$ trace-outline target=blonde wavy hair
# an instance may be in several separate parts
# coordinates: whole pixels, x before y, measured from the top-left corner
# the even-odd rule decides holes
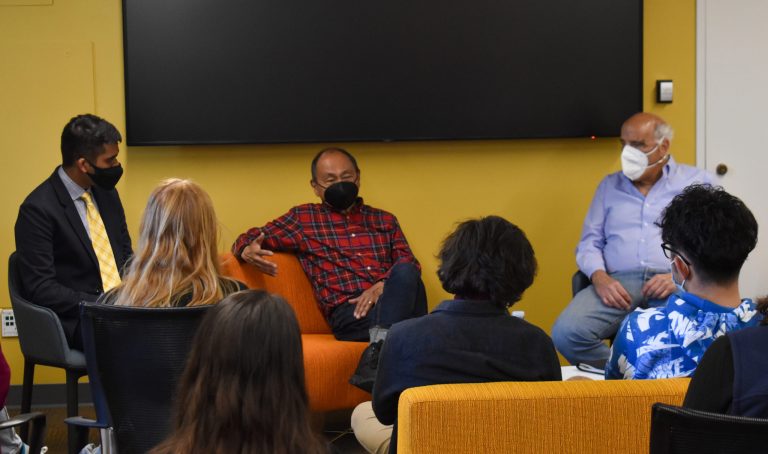
[[[218,225],[212,201],[207,193],[197,184],[190,180],[168,179],[161,182],[159,186],[151,193],[141,221],[138,248],[126,271],[122,284],[116,290],[114,304],[119,305],[151,307],[169,307],[179,305],[180,298],[191,294],[191,300],[185,305],[192,306],[215,304],[228,294],[238,290],[237,282],[220,276],[217,254]]]

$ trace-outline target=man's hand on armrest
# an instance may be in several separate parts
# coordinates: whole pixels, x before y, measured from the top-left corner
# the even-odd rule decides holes
[[[590,278],[597,294],[605,305],[619,309],[629,310],[631,306],[631,298],[629,294],[619,282],[611,277],[603,270],[596,270]]]
[[[264,238],[264,233],[261,233],[258,237],[241,251],[240,258],[246,262],[255,266],[261,271],[272,276],[276,276],[278,270],[277,264],[262,257],[274,255],[272,251],[260,248]]]

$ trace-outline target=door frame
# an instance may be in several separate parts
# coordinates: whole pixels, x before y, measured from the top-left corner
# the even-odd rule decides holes
[[[706,110],[706,33],[706,11],[707,0],[696,0],[696,7],[696,102],[696,163],[697,167],[707,169],[706,154],[706,129],[707,125]]]

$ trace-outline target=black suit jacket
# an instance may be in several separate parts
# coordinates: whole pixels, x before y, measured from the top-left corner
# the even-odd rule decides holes
[[[49,307],[58,314],[70,345],[81,346],[79,335],[79,302],[84,301],[95,301],[103,291],[98,262],[90,240],[72,199],[58,174],[55,170],[52,175],[32,192],[21,205],[15,227],[15,236],[19,267],[23,286],[22,293],[33,303]],[[121,272],[126,262],[132,254],[131,241],[128,232],[123,208],[117,190],[104,190],[94,186],[91,190],[106,229],[118,268]]]

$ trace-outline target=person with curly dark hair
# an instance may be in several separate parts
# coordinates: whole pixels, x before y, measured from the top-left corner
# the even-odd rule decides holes
[[[739,292],[739,273],[749,254],[756,247],[758,227],[754,216],[741,200],[721,188],[708,185],[692,185],[687,188],[666,207],[658,224],[662,232],[662,248],[671,265],[672,277],[679,291],[670,296],[663,307],[639,309],[627,316],[619,329],[606,370],[606,378],[638,379],[683,377],[692,375],[704,353],[716,339],[730,332],[756,325],[760,318],[753,301],[747,298],[742,299]]]
[[[396,323],[391,329],[381,351],[378,371],[373,390],[373,401],[361,404],[353,411],[352,426],[359,441],[370,452],[396,452],[396,421],[398,401],[401,393],[411,387],[435,384],[492,382],[497,381],[538,381],[561,380],[561,370],[553,342],[543,330],[521,319],[510,315],[508,309],[520,299],[527,288],[533,283],[537,268],[534,250],[522,230],[501,217],[489,216],[480,219],[463,222],[444,242],[438,256],[440,263],[437,274],[445,291],[455,295],[454,299],[443,302],[429,315]]]
[[[768,418],[768,357],[765,353],[764,345],[768,344],[768,317],[763,319],[759,326],[732,332],[715,340],[707,350],[695,372],[687,391],[683,405],[691,409],[741,416]],[[768,314],[768,296],[758,299],[758,312],[764,317]]]

